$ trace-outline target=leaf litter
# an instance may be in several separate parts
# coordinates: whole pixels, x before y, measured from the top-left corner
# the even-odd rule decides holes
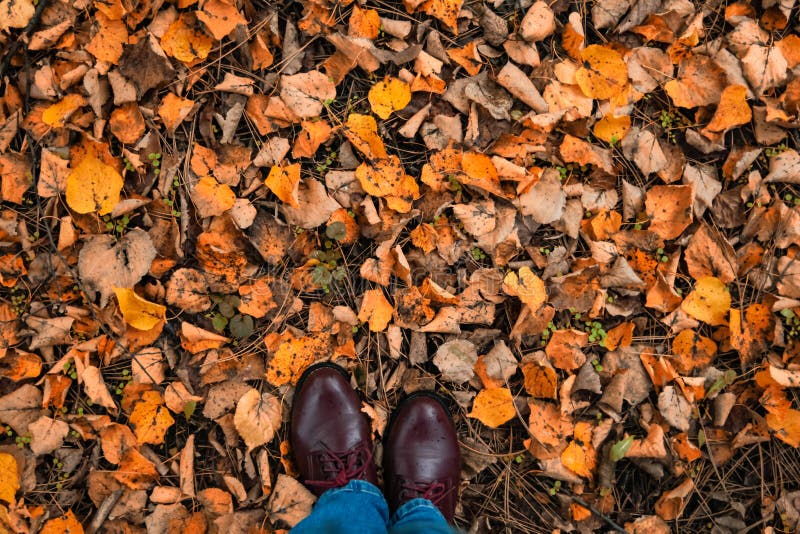
[[[297,480],[286,435],[287,414],[298,378],[313,362],[333,360],[352,372],[378,437],[391,410],[406,393],[431,388],[448,397],[464,451],[462,497],[455,522],[469,531],[592,532],[742,531],[752,524],[767,531],[793,531],[800,522],[800,299],[800,145],[800,48],[796,2],[718,3],[600,0],[587,4],[432,1],[256,3],[230,0],[125,3],[2,0],[0,4],[0,415],[0,511],[5,529],[15,532],[137,532],[274,531],[295,525],[310,512],[314,498]]]

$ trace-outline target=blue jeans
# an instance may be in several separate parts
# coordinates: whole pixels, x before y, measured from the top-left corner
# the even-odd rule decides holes
[[[318,500],[311,514],[298,524],[291,530],[291,534],[385,534],[452,534],[458,531],[449,525],[442,514],[429,500],[418,498],[405,502],[390,519],[388,505],[381,491],[375,486],[363,480],[352,480],[345,486],[326,491]]]

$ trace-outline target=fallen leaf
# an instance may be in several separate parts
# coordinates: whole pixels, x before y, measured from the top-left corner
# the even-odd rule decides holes
[[[84,528],[70,509],[65,514],[59,517],[47,521],[42,527],[39,534],[84,534]]]
[[[388,325],[392,318],[393,308],[381,289],[373,289],[365,291],[358,317],[359,321],[364,322],[368,322],[370,331],[377,332],[384,331]]]
[[[310,514],[316,498],[310,491],[297,480],[284,474],[278,474],[272,493],[268,502],[267,507],[271,520],[284,523],[291,528],[295,526]]]
[[[162,305],[150,302],[142,298],[132,289],[115,287],[113,289],[116,296],[125,321],[130,325],[140,330],[149,330],[156,326],[159,322],[166,320],[166,307]]]
[[[718,135],[738,126],[749,123],[752,118],[752,113],[746,101],[747,93],[747,88],[742,85],[728,85],[722,92],[719,104],[710,123],[700,132],[705,136],[714,139]]]
[[[279,199],[293,207],[299,207],[298,193],[299,189],[301,165],[297,163],[284,166],[273,166],[270,171],[265,184]]]
[[[510,420],[516,416],[516,412],[511,391],[506,387],[485,389],[480,391],[473,401],[472,409],[468,415],[473,418],[477,419],[490,428],[496,428]]]
[[[203,23],[210,34],[217,40],[221,40],[231,34],[238,25],[246,25],[247,21],[241,14],[235,5],[229,3],[223,0],[205,0],[201,11],[196,12],[197,19]]]
[[[401,110],[406,107],[411,100],[411,92],[408,84],[398,78],[388,77],[383,80],[373,85],[368,94],[368,98],[372,111],[382,119],[387,120],[393,112]]]
[[[507,274],[503,281],[503,290],[509,295],[518,297],[521,301],[529,307],[530,311],[536,313],[544,304],[547,300],[547,292],[543,281],[527,267],[521,267],[518,274],[512,271]]]
[[[690,478],[686,478],[677,486],[670,490],[664,491],[655,504],[655,510],[659,517],[666,521],[671,521],[676,519],[681,516],[686,505],[690,494],[694,491],[695,487],[693,482]]]
[[[0,499],[8,503],[13,503],[16,501],[15,496],[20,487],[18,468],[15,458],[10,453],[0,452]]]
[[[160,44],[166,54],[186,64],[191,65],[208,57],[213,45],[213,39],[209,36],[198,22],[195,15],[184,12],[173,22],[169,26],[161,38]]]
[[[23,28],[27,26],[35,12],[35,7],[32,0],[3,0],[0,4],[0,13],[3,13],[3,17],[0,20],[0,30],[7,31],[12,28]]]
[[[164,404],[161,394],[156,391],[145,391],[140,401],[135,404],[128,420],[133,427],[139,444],[151,444],[158,445],[164,443],[166,433],[175,422]]]
[[[239,434],[245,442],[249,451],[254,449],[271,441],[281,423],[281,407],[277,397],[268,393],[260,393],[257,389],[253,388],[243,395],[237,403],[234,418],[234,423]]]
[[[698,320],[711,325],[728,325],[726,316],[731,307],[731,295],[726,285],[716,277],[700,277],[697,281],[693,290],[684,300],[681,307],[686,313]]]
[[[459,339],[455,339],[444,343],[439,346],[433,358],[433,362],[441,372],[443,379],[456,384],[461,384],[471,379],[474,375],[474,368],[478,358],[477,350],[474,344],[468,341]]]
[[[219,183],[216,179],[210,176],[204,176],[191,188],[191,197],[199,216],[203,218],[221,215],[234,206],[237,197],[228,184]]]
[[[645,203],[647,214],[651,222],[649,229],[664,239],[675,239],[693,222],[694,187],[690,185],[681,185],[679,186],[654,186],[647,191]]]
[[[60,128],[65,126],[66,122],[77,110],[86,105],[86,101],[84,97],[75,93],[67,95],[57,103],[50,106],[43,111],[41,119],[44,123],[55,128]]]
[[[673,427],[682,431],[688,431],[690,427],[690,420],[692,413],[692,406],[682,394],[678,388],[670,385],[664,387],[658,398],[658,408],[661,414],[668,423]]]
[[[311,71],[293,75],[282,75],[280,83],[280,97],[285,104],[298,118],[310,118],[318,116],[326,105],[336,98],[336,87],[325,74],[318,71]]]
[[[121,176],[115,168],[94,157],[89,156],[85,158],[74,168],[67,178],[66,189],[66,202],[75,212],[83,214],[97,212],[101,215],[109,214],[120,201],[120,193],[124,184]]]
[[[591,45],[582,50],[581,57],[585,65],[575,73],[575,81],[587,97],[599,99],[609,99],[622,92],[628,82],[627,67],[619,52],[609,46]]]

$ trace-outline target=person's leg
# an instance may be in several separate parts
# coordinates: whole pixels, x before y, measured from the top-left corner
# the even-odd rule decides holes
[[[384,455],[384,479],[386,483],[385,493],[393,515],[390,521],[390,533],[395,534],[408,534],[413,532],[450,533],[455,531],[449,525],[453,519],[457,502],[460,479],[460,451],[456,431],[448,411],[441,398],[430,392],[421,392],[408,397],[395,411],[385,438]]]
[[[390,521],[389,534],[416,534],[420,533],[431,534],[453,534],[459,532],[451,526],[440,511],[429,499],[416,498],[406,502],[395,512]]]
[[[362,480],[351,480],[348,484],[342,487],[328,490],[321,496],[315,505],[312,513],[291,530],[291,534],[315,534],[319,533],[338,534],[379,534],[386,533],[389,516],[388,506],[380,490],[372,484]]]
[[[382,534],[386,532],[389,512],[387,504],[378,488],[376,470],[373,460],[373,447],[370,424],[361,410],[361,401],[357,392],[352,389],[346,372],[340,367],[330,364],[318,364],[308,369],[298,382],[292,406],[290,439],[295,458],[300,481],[320,497],[311,514],[294,528],[292,532],[302,532]]]

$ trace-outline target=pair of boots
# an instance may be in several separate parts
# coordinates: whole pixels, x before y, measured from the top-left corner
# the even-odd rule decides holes
[[[329,489],[345,486],[350,480],[359,479],[378,485],[376,467],[373,461],[373,445],[369,421],[361,410],[361,402],[357,392],[351,388],[347,373],[340,366],[325,363],[312,366],[302,376],[297,386],[292,410],[290,439],[301,481],[318,496]],[[384,493],[392,513],[412,498],[427,498],[440,510],[448,522],[452,522],[457,502],[460,476],[460,452],[455,428],[448,412],[441,399],[433,393],[421,392],[407,397],[395,411],[384,437]]]

